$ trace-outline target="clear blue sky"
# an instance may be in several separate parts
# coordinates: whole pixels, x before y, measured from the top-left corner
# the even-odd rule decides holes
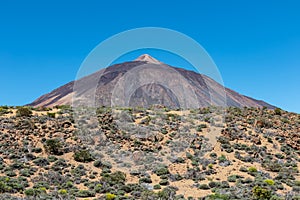
[[[254,0],[250,1],[232,0],[161,1],[154,0],[148,1],[60,1],[56,0],[34,1],[20,1],[0,1],[0,63],[1,69],[0,90],[0,105],[22,105],[30,102],[41,95],[50,91],[74,79],[77,71],[82,61],[95,46],[105,39],[119,32],[138,27],[156,26],[173,29],[188,35],[198,41],[207,51],[215,61],[221,73],[226,87],[233,89],[240,93],[265,101],[287,110],[300,113],[300,94],[299,90],[300,82],[300,2],[296,0]],[[160,53],[152,56],[176,66],[176,60],[162,58]]]

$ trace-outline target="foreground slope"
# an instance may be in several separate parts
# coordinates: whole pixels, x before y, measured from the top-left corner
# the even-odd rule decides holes
[[[115,109],[109,108],[102,108],[97,110],[99,122],[92,122],[87,119],[84,123],[92,127],[90,131],[97,130],[99,135],[104,134],[108,141],[105,145],[117,147],[118,151],[130,153],[130,160],[123,159],[112,154],[107,154],[96,147],[101,147],[101,141],[96,134],[91,144],[84,142],[81,134],[73,120],[72,111],[67,105],[57,109],[40,111],[34,109],[32,114],[26,110],[18,110],[6,107],[1,108],[0,125],[0,199],[12,199],[16,198],[35,199],[161,199],[266,199],[299,199],[300,184],[299,179],[300,161],[299,157],[300,149],[299,143],[300,115],[279,110],[269,110],[254,108],[227,108],[226,125],[214,119],[215,108],[209,108],[181,111],[173,111],[164,107],[152,109],[122,108]],[[192,135],[196,139],[179,155],[168,158],[165,165],[157,165],[153,159],[169,151],[173,146],[177,138],[183,136],[187,138]],[[148,133],[146,137],[138,138],[133,135],[131,130],[124,130],[120,131],[119,126],[114,126],[117,120],[115,113],[128,116],[125,121],[117,122],[142,128]],[[208,142],[216,130],[221,130],[213,146],[209,146]],[[146,156],[143,163],[139,163],[142,155]]]

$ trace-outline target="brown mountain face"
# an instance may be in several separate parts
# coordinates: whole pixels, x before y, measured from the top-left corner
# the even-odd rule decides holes
[[[93,105],[100,106],[113,106],[148,107],[155,104],[163,105],[172,108],[185,107],[194,107],[221,106],[246,107],[266,107],[272,109],[275,107],[265,102],[254,99],[240,94],[234,91],[224,87],[212,79],[204,75],[191,71],[180,68],[172,67],[161,62],[146,54],[133,61],[119,64],[116,64],[75,81],[71,82],[56,89],[51,92],[40,97],[28,105],[36,107],[52,107],[58,105],[72,105],[74,99],[86,102],[93,99]]]

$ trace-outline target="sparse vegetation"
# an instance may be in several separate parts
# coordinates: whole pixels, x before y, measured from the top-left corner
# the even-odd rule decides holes
[[[299,198],[300,185],[299,178],[299,140],[300,116],[286,111],[250,108],[237,109],[229,107],[226,112],[226,126],[217,126],[218,120],[214,114],[214,108],[196,109],[192,110],[185,116],[181,116],[179,111],[174,111],[164,108],[154,110],[134,108],[118,108],[116,112],[109,108],[98,108],[97,115],[99,124],[89,119],[85,118],[79,120],[77,125],[72,117],[72,109],[68,106],[57,107],[59,111],[53,109],[22,107],[15,108],[5,107],[0,107],[0,138],[0,199],[13,199],[18,196],[28,199],[115,199],[160,199],[165,200],[170,199],[181,200],[185,199],[224,200],[234,199],[279,200],[289,198],[293,200]],[[221,130],[213,147],[209,144],[209,137],[217,130]],[[78,131],[79,124],[85,128]]]

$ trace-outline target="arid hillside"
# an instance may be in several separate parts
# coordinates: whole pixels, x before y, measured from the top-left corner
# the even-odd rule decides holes
[[[171,110],[162,106],[154,106],[150,109],[134,108],[111,108],[101,107],[96,110],[97,120],[77,113],[89,112],[84,108],[75,114],[69,106],[58,106],[54,108],[0,107],[0,199],[103,199],[110,200],[114,199],[143,200],[194,199],[217,200],[249,199],[300,200],[300,115],[278,109],[270,110],[263,108],[230,108],[224,109],[213,107],[189,110]]]

